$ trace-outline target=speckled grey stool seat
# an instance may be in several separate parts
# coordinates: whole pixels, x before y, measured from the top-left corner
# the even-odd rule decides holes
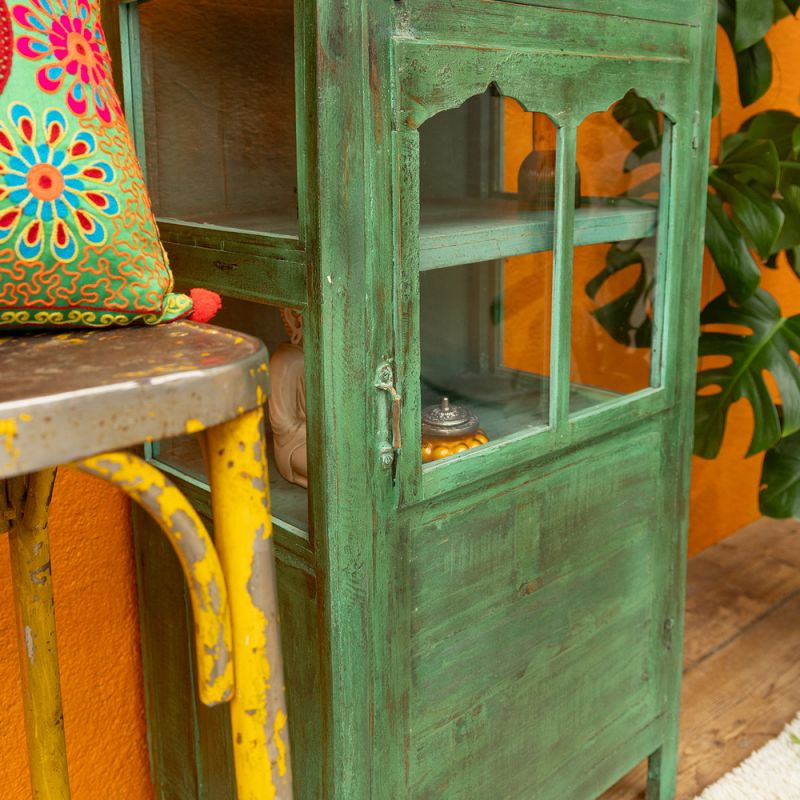
[[[70,464],[119,486],[154,518],[171,541],[183,568],[194,611],[200,698],[207,704],[230,701],[239,800],[292,797],[276,598],[262,407],[268,391],[267,351],[255,338],[211,326],[180,322],[164,326],[0,337],[0,533],[9,533],[31,779],[34,798],[70,798],[62,714],[46,515],[57,465]],[[121,449],[189,432],[201,436],[208,471],[215,522],[214,543],[186,498],[151,464]]]

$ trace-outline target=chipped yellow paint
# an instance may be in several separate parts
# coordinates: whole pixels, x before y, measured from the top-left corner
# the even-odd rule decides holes
[[[243,342],[245,338],[241,337],[236,337],[234,340],[234,344],[239,344]]]
[[[292,797],[290,764],[274,573],[274,562],[263,422],[263,410],[260,406],[230,422],[210,428],[205,434],[216,541],[227,579],[230,596],[234,641],[233,648],[236,673],[236,693],[231,705],[231,721],[238,796],[239,800],[287,800]]]
[[[13,417],[10,418],[0,419],[0,442],[7,455],[8,455],[12,464],[18,460],[21,454],[15,443],[17,432],[17,419]]]
[[[18,415],[18,419],[23,422],[29,422],[32,420],[32,416],[29,413],[23,412]]]
[[[185,426],[185,430],[187,434],[192,434],[204,430],[205,426],[199,419],[188,419]]]
[[[54,334],[51,338],[55,340],[64,341],[75,344],[84,344],[86,340],[85,337],[78,336],[74,331],[69,333],[64,333]]]
[[[234,684],[231,623],[226,582],[213,542],[193,507],[175,485],[152,465],[130,453],[119,452],[99,455],[75,463],[79,469],[102,478],[120,488],[147,511],[167,535],[181,563],[189,590],[194,614],[200,697],[205,704],[212,705],[231,699]]]
[[[286,774],[287,766],[287,761],[286,756],[287,752],[285,740],[287,716],[280,708],[276,713],[273,726],[273,739],[276,745],[277,751],[277,762],[278,774],[282,777]]]
[[[68,779],[51,575],[49,539],[47,531],[47,515],[55,473],[55,467],[28,476],[12,478],[7,482],[8,498],[16,513],[9,531],[9,538],[23,699],[30,777],[33,797],[51,800],[69,800],[70,794]]]

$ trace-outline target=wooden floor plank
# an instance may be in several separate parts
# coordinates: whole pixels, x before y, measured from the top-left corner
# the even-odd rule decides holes
[[[679,796],[690,798],[733,768],[756,749],[778,734],[800,709],[800,594],[796,594],[770,612],[758,622],[687,674],[683,696],[686,711],[681,728],[682,746],[679,779]]]
[[[762,615],[800,589],[800,523],[793,521],[760,520],[691,559],[687,568],[686,635],[683,670],[688,671],[697,663],[754,622]]]
[[[761,520],[689,561],[687,585],[687,615],[678,793],[679,800],[689,800],[779,733],[800,709],[800,523]],[[644,797],[645,772],[642,765],[602,796],[602,800],[637,800]]]

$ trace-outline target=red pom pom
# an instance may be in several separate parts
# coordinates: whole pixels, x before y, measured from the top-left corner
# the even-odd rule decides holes
[[[207,322],[213,318],[222,306],[220,295],[215,292],[201,288],[193,288],[189,293],[193,303],[193,309],[188,318],[189,320],[202,323]]]

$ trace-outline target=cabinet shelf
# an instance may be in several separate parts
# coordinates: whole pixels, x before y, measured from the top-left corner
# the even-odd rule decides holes
[[[267,436],[267,457],[269,468],[269,485],[273,518],[274,524],[286,531],[307,538],[309,529],[308,498],[308,490],[284,480],[276,468],[271,435],[268,431]],[[155,459],[162,468],[166,467],[168,472],[201,484],[208,491],[208,480],[204,460],[197,439],[192,436],[181,436],[173,439],[163,440],[159,443],[159,451]]]
[[[237,233],[259,233],[283,236],[298,237],[299,223],[296,212],[285,212],[266,210],[254,210],[252,211],[221,211],[192,216],[188,215],[182,218],[158,217],[159,224],[171,226],[180,225],[188,225],[208,229],[220,229]]]
[[[465,405],[479,418],[481,428],[492,441],[529,428],[540,427],[547,424],[549,413],[549,379],[545,376],[501,367],[495,372],[476,372],[438,376],[434,379],[422,377],[422,406],[439,403],[442,397],[447,396],[451,402]],[[578,384],[570,384],[570,412],[574,413],[618,397],[616,393],[595,387]]]
[[[552,212],[521,210],[515,197],[425,201],[422,205],[420,232],[420,267],[423,271],[544,251],[552,249],[554,236],[554,216]],[[654,235],[657,224],[658,209],[617,198],[583,198],[582,206],[574,211],[574,242],[576,246],[633,239]]]

